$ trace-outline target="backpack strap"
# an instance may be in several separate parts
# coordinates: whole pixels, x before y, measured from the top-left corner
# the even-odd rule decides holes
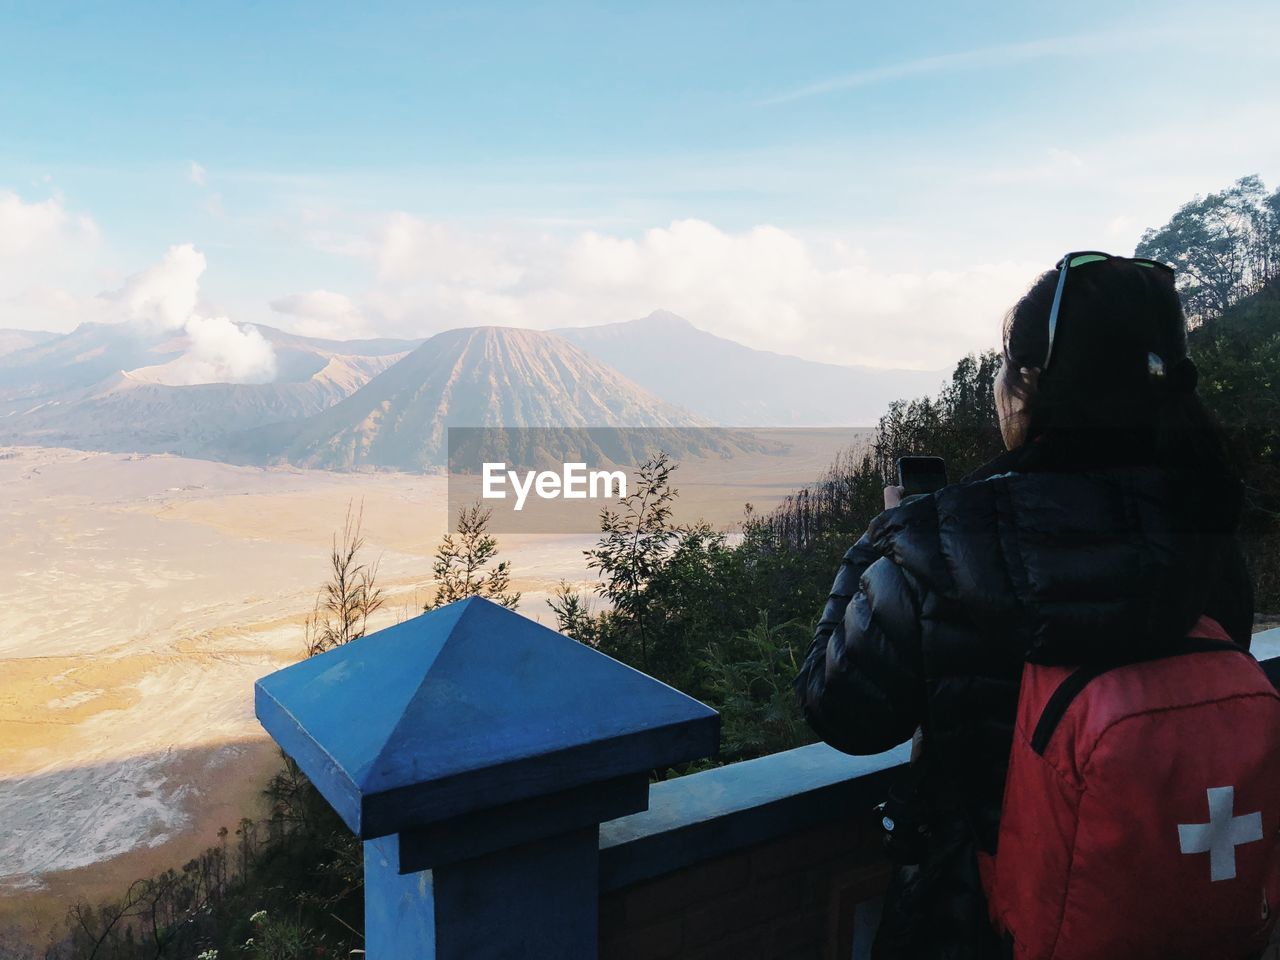
[[[1078,668],[1063,680],[1048,699],[1034,730],[1030,744],[1036,754],[1043,756],[1051,738],[1070,705],[1092,680],[1115,668],[1163,659],[1184,654],[1233,651],[1252,658],[1251,654],[1233,641],[1221,626],[1211,618],[1202,615],[1186,636],[1154,654],[1103,662]]]

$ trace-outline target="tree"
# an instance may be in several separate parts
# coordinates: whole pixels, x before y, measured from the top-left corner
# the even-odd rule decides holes
[[[436,594],[423,608],[428,611],[458,600],[473,596],[483,597],[514,610],[522,596],[519,592],[509,593],[510,565],[507,560],[490,567],[498,552],[497,539],[486,531],[493,512],[477,503],[462,509],[457,522],[456,541],[453,533],[446,534],[436,553],[433,572],[439,584]]]
[[[1237,304],[1219,318],[1191,332],[1188,345],[1199,370],[1199,394],[1223,426],[1234,461],[1244,483],[1244,510],[1239,533],[1253,577],[1257,610],[1270,613],[1280,609],[1280,290],[1274,286]]]
[[[589,567],[600,572],[595,592],[608,602],[604,610],[592,613],[585,599],[563,581],[548,601],[561,631],[698,698],[708,697],[707,672],[700,660],[709,646],[754,623],[762,594],[753,587],[744,552],[729,544],[725,535],[704,522],[674,524],[671,505],[678,493],[669,482],[675,466],[661,453],[637,467],[631,492],[600,513],[601,534],[595,548],[584,551]]]
[[[1262,202],[1262,222],[1265,282],[1273,286],[1280,277],[1280,188],[1278,188]]]
[[[635,631],[639,639],[641,668],[649,671],[647,624],[649,613],[646,587],[669,553],[680,532],[670,524],[671,502],[677,495],[670,485],[670,476],[676,467],[664,451],[639,465],[634,490],[619,501],[620,510],[604,507],[601,512],[601,537],[596,548],[585,552],[589,568],[598,570],[603,579],[598,591],[612,604],[615,615],[625,620]]]
[[[1136,254],[1166,260],[1179,267],[1178,283],[1192,329],[1188,349],[1200,370],[1199,394],[1223,425],[1245,488],[1245,511],[1240,528],[1260,610],[1275,609],[1280,602],[1280,427],[1280,286],[1280,189],[1268,195],[1260,178],[1249,175],[1222,192],[1196,198],[1178,210],[1164,228],[1145,232]]]
[[[994,403],[994,379],[1000,365],[1000,354],[992,351],[962,358],[938,396],[895,401],[881,418],[869,443],[843,451],[822,478],[785,498],[771,513],[750,516],[744,527],[745,542],[760,556],[775,556],[774,576],[809,578],[824,576],[865,529],[870,520],[883,509],[883,487],[896,482],[896,459],[908,455],[933,455],[945,458],[950,479],[958,479],[1004,450]],[[802,611],[788,609],[782,619],[800,616]],[[780,615],[778,608],[771,608],[771,615]]]
[[[547,602],[556,617],[558,630],[567,636],[589,646],[598,646],[600,642],[600,622],[598,617],[593,615],[586,600],[575,591],[567,581],[561,580]]]
[[[802,664],[811,636],[809,625],[795,620],[776,625],[770,624],[767,613],[761,610],[756,623],[728,639],[708,645],[701,665],[708,675],[707,688],[722,717],[721,761],[728,762],[760,756],[788,749],[815,739],[802,714],[793,688],[793,682]]]
[[[1189,319],[1198,324],[1218,316],[1238,301],[1264,287],[1277,276],[1277,265],[1280,260],[1280,190],[1268,197],[1263,182],[1255,175],[1243,177],[1226,190],[1196,198],[1181,207],[1163,227],[1144,231],[1134,255],[1172,263],[1178,270],[1178,283]]]
[[[313,612],[304,625],[304,641],[307,655],[312,656],[345,644],[366,634],[369,619],[385,602],[383,591],[376,585],[377,561],[367,565],[358,558],[365,544],[362,529],[363,504],[354,516],[349,502],[341,535],[334,533],[330,557],[330,578],[318,595]]]

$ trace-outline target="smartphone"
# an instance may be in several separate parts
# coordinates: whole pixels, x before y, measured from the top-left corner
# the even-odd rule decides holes
[[[932,493],[946,485],[948,481],[944,458],[929,456],[908,456],[899,458],[897,462],[898,484],[904,488],[903,497],[926,493]]]

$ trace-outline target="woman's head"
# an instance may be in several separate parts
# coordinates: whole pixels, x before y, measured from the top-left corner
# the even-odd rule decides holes
[[[1058,270],[1044,272],[1006,316],[1003,341],[1004,362],[995,387],[1005,442],[1012,448],[1047,433],[1080,437],[1082,448],[1102,449],[1119,444],[1137,456],[1154,438],[1172,408],[1201,407],[1187,385],[1195,370],[1187,360],[1186,323],[1170,272],[1119,258],[1071,266],[1063,286],[1049,364],[1049,318],[1060,275]]]

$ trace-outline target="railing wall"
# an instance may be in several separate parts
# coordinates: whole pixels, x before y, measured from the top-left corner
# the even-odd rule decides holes
[[[633,958],[846,958],[866,956],[888,872],[868,813],[908,758],[907,744],[873,757],[851,757],[819,744],[650,785],[648,771],[712,755],[718,741],[718,716],[707,707],[640,673],[501,607],[472,597],[274,673],[257,684],[257,716],[365,843],[366,947],[369,960],[480,960],[502,957],[629,960]],[[1280,629],[1254,637],[1258,659],[1280,657]],[[1280,679],[1280,658],[1264,664],[1273,680]]]

